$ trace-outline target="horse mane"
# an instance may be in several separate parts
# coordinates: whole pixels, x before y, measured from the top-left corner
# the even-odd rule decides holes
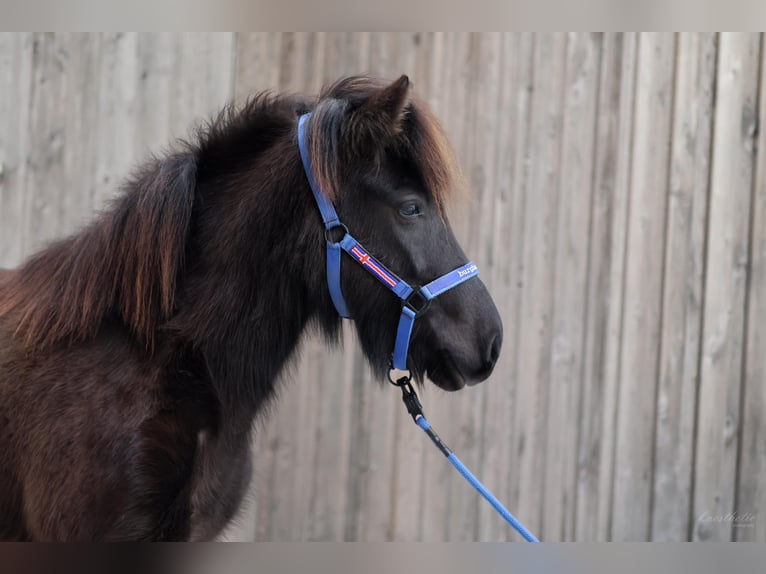
[[[125,184],[122,192],[106,211],[80,232],[54,243],[27,260],[0,285],[0,319],[11,316],[17,336],[28,350],[41,350],[63,342],[71,343],[93,338],[107,319],[123,322],[146,348],[153,351],[160,326],[175,314],[178,285],[183,274],[196,199],[202,180],[215,182],[216,186],[228,176],[228,186],[254,175],[248,167],[259,153],[294,128],[296,113],[304,113],[317,104],[308,130],[316,179],[329,196],[337,198],[339,177],[350,146],[343,146],[343,119],[386,85],[365,76],[354,76],[331,85],[314,101],[294,96],[272,96],[267,93],[258,94],[238,109],[230,104],[211,122],[199,129],[192,143],[184,143],[181,150],[148,160]],[[412,162],[440,210],[450,192],[461,186],[462,180],[456,158],[438,121],[422,102],[408,95],[395,125],[379,125],[379,130],[388,131],[387,146]],[[367,130],[376,128],[366,121]]]
[[[150,161],[125,187],[126,192],[114,202],[113,207],[79,233],[51,245],[31,258],[16,271],[4,286],[0,304],[0,318],[15,312],[17,319],[16,335],[21,335],[25,347],[42,349],[63,340],[76,341],[93,337],[107,316],[118,313],[135,335],[150,348],[154,346],[154,337],[158,324],[170,315],[173,307],[176,284],[184,260],[184,247],[191,217],[195,185],[196,161],[194,154],[187,151]]]
[[[400,157],[408,159],[417,158],[412,164],[419,172],[424,185],[441,211],[452,193],[463,189],[465,184],[456,156],[440,123],[424,102],[410,93],[408,77],[403,76],[386,90],[387,83],[367,76],[353,76],[342,79],[323,90],[309,126],[309,138],[314,176],[321,189],[335,201],[339,195],[339,184],[343,179],[343,165],[355,161],[353,154],[364,148],[364,137],[372,141],[376,150],[381,150],[381,142],[386,142],[383,148],[393,149]],[[355,122],[354,115],[373,98],[397,97],[388,93],[393,88],[407,93],[401,102],[391,102],[396,121],[386,122],[366,116]],[[378,101],[373,106],[377,108],[387,103]],[[363,126],[364,133],[358,134],[358,126]]]

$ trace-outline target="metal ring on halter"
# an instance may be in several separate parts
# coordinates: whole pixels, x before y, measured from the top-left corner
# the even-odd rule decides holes
[[[339,244],[343,239],[349,232],[349,231],[346,225],[342,223],[338,223],[338,224],[332,227],[324,229],[324,235],[326,242],[335,245]],[[343,235],[339,239],[338,241],[333,241],[329,233],[337,229],[341,229],[343,231]]]
[[[396,369],[392,366],[390,366],[388,374],[388,379],[391,384],[395,386],[401,387],[405,385],[411,381],[411,374],[409,370],[404,370]],[[392,376],[394,372],[403,373],[398,377]]]

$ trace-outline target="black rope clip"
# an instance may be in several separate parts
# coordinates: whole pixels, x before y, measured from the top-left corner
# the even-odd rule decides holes
[[[391,384],[400,388],[402,392],[402,399],[408,412],[416,422],[418,417],[424,416],[422,404],[420,403],[419,398],[414,389],[411,383],[411,377],[409,373],[395,380],[392,376],[393,368],[389,373],[388,377]]]

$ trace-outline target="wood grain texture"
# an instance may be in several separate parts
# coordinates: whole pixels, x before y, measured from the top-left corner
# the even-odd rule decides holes
[[[615,540],[646,540],[649,534],[657,374],[662,313],[662,276],[666,215],[668,159],[670,139],[675,40],[672,35],[642,34],[639,40],[632,156],[623,313],[623,327],[620,352],[620,380],[616,431],[616,443],[612,513],[612,535]]]
[[[583,378],[579,409],[577,475],[577,494],[575,536],[576,540],[603,540],[608,538],[611,514],[612,473],[614,456],[614,432],[621,333],[624,278],[624,262],[629,193],[637,39],[635,35],[606,34],[603,43],[600,79],[590,235],[587,305],[583,358]]]
[[[766,383],[766,355],[763,351],[766,345],[766,253],[766,131],[762,124],[758,130],[757,159],[753,198],[750,257],[751,261],[751,270],[748,284],[747,335],[743,390],[741,399],[742,427],[738,466],[738,478],[735,509],[739,517],[732,537],[738,541],[766,542]],[[762,87],[766,74],[766,59],[763,54],[764,45],[761,37],[760,92],[758,107],[758,116],[766,112],[766,90]]]
[[[488,383],[450,395],[428,384],[420,394],[427,414],[444,439],[518,517],[546,540],[766,540],[766,407],[764,347],[766,259],[766,130],[758,128],[766,107],[764,40],[760,34],[664,34],[330,33],[154,34],[0,34],[0,266],[14,266],[50,239],[72,232],[104,206],[136,163],[186,137],[230,99],[240,102],[263,90],[313,93],[342,76],[361,72],[393,79],[404,72],[443,123],[466,175],[471,195],[451,205],[449,222],[494,297],[504,322],[504,348],[494,375]],[[502,541],[518,539],[430,444],[405,413],[397,391],[371,377],[349,322],[339,348],[329,349],[312,332],[280,384],[279,400],[255,427],[253,484],[238,520],[222,537],[228,540]]]
[[[743,353],[746,327],[745,304],[749,262],[750,217],[756,136],[757,90],[761,38],[756,34],[722,34],[719,43],[713,158],[709,206],[710,214],[707,230],[707,259],[695,469],[693,513],[695,540],[730,541],[734,524],[726,516],[735,511],[736,467],[739,442]]]
[[[667,236],[665,252],[660,367],[657,393],[651,539],[683,541],[688,537],[691,499],[691,485],[701,328],[705,235],[709,186],[716,52],[715,34],[681,34],[678,39],[670,164],[670,184],[667,209]]]
[[[23,215],[26,195],[24,186],[28,161],[29,145],[28,120],[32,81],[35,39],[33,34],[23,34],[1,33],[0,38],[0,92],[3,96],[0,100],[0,268],[16,266],[29,252],[25,247],[25,234],[22,229]]]
[[[515,435],[511,477],[515,490],[509,502],[532,530],[539,531],[542,525],[543,491],[539,486],[544,483],[547,412],[551,380],[552,325],[559,198],[560,170],[561,153],[567,36],[542,34],[536,38],[534,49],[534,98],[531,104],[531,118],[529,148],[530,164],[526,189],[523,268],[519,280],[523,282],[519,328],[517,367],[517,391],[512,421]]]
[[[569,34],[566,59],[563,131],[560,144],[561,148],[554,280],[552,310],[552,347],[550,357],[550,393],[546,412],[545,474],[543,496],[543,522],[540,534],[544,539],[573,540],[576,503],[576,469],[579,414],[578,409],[582,378],[585,319],[587,315],[587,287],[589,260],[589,236],[591,224],[595,137],[601,51],[603,38],[601,34]]]
[[[512,268],[520,256],[520,242],[514,241],[513,235],[523,228],[513,220],[521,221],[519,209],[513,207],[515,183],[523,176],[523,139],[526,135],[526,115],[517,104],[517,98],[524,97],[530,78],[531,62],[531,36],[519,34],[485,36],[482,45],[482,58],[486,63],[485,73],[488,84],[481,107],[481,120],[477,125],[482,138],[483,150],[476,162],[472,187],[481,189],[483,200],[482,220],[486,221],[484,241],[485,260],[482,264],[482,278],[492,292],[504,321],[504,348],[513,350],[515,346],[515,295],[518,291],[511,279],[515,274]],[[507,415],[512,409],[513,364],[512,351],[502,354],[490,384],[483,387],[479,436],[480,461],[476,471],[490,488],[505,495],[509,456],[510,427],[507,423]],[[480,503],[474,536],[478,540],[506,540],[511,535],[491,507]]]

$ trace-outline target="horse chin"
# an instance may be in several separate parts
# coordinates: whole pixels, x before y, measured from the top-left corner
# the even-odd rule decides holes
[[[452,392],[462,389],[468,382],[455,364],[450,354],[446,351],[442,351],[438,353],[438,360],[426,369],[426,374],[429,379],[441,389]]]

